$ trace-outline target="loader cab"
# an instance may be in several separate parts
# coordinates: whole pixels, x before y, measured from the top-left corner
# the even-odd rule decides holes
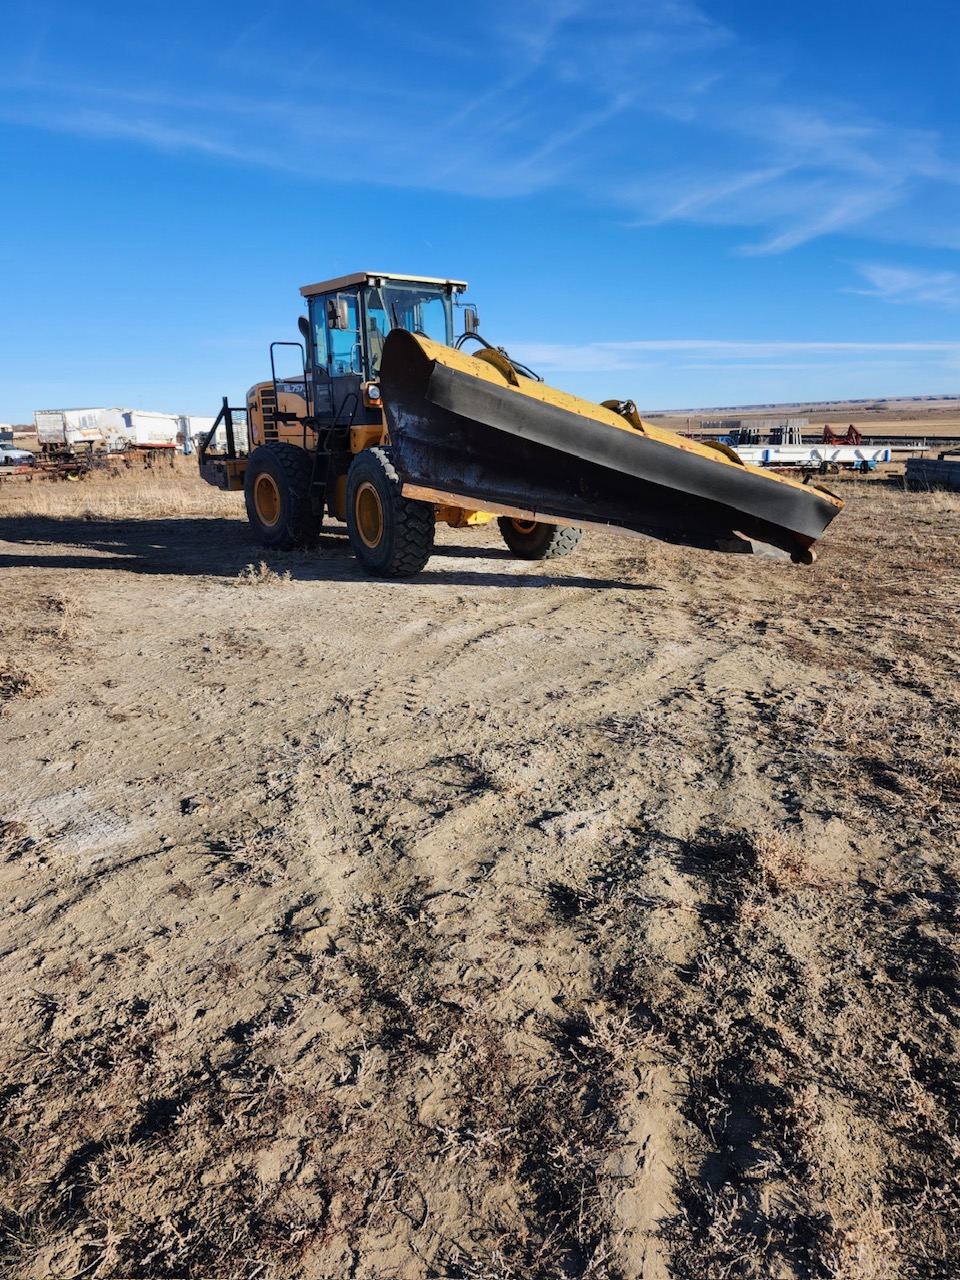
[[[466,290],[466,282],[382,274],[360,273],[303,287],[300,293],[306,298],[308,313],[301,327],[307,342],[307,365],[316,417],[346,426],[373,423],[382,419],[377,385],[384,341],[391,328],[400,327],[426,336],[437,342],[453,346],[456,337],[455,298]]]

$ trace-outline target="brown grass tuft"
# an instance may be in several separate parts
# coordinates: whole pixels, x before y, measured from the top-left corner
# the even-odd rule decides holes
[[[38,675],[17,664],[9,662],[0,667],[0,709],[4,702],[16,698],[30,698],[42,695],[46,690],[44,683]]]
[[[291,581],[291,574],[289,570],[279,573],[265,563],[262,559],[257,566],[250,562],[239,572],[234,586],[275,587],[287,584]]]

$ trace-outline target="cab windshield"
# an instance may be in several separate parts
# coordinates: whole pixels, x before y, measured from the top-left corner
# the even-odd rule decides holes
[[[442,287],[404,282],[386,282],[378,286],[369,286],[364,290],[368,343],[373,373],[378,372],[383,338],[394,326],[422,334],[441,344],[454,345],[453,309],[451,299]]]

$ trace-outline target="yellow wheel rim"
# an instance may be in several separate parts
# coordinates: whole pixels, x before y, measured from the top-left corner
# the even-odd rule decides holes
[[[354,506],[358,533],[365,546],[371,549],[377,548],[382,540],[384,528],[384,518],[382,502],[379,493],[373,484],[364,480],[357,489]]]
[[[280,518],[281,506],[281,499],[279,489],[273,477],[266,473],[261,473],[256,479],[254,487],[254,505],[258,519],[266,526],[273,526],[277,524]]]
[[[537,528],[537,522],[531,521],[525,521],[518,519],[513,519],[511,523],[517,532],[524,535],[532,534]]]

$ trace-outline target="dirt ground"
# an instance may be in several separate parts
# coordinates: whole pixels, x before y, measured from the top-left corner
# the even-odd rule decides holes
[[[4,486],[0,496],[0,770],[6,785],[0,827],[1,1270],[11,1280],[136,1277],[231,1280],[608,1277],[623,1280],[952,1277],[960,1274],[960,647],[960,496],[922,495],[863,479],[842,486],[848,502],[811,569],[588,534],[574,558],[533,566],[511,560],[493,531],[440,532],[438,554],[415,581],[382,584],[361,576],[341,536],[325,535],[317,553],[263,554],[252,542],[239,499],[204,488],[183,465],[176,471]]]

